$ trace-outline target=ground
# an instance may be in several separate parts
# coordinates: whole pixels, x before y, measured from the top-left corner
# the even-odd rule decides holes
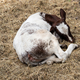
[[[17,32],[17,31],[20,27],[23,22],[32,14],[36,12],[43,12],[51,14],[55,14],[60,17],[59,12],[60,14],[60,8],[63,8],[66,12],[66,20],[68,24],[70,27],[72,33],[75,39],[75,43],[79,45],[80,45],[80,1],[78,0],[0,0],[0,80],[80,80],[80,47],[74,50],[71,55],[65,63],[54,63],[51,65],[44,64],[44,65],[34,67],[30,67],[25,64],[24,64],[20,62],[16,53],[13,47],[13,40]],[[70,43],[65,41],[61,44],[65,44],[69,45]]]

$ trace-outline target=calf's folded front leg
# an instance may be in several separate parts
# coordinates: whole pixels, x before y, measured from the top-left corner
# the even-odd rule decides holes
[[[72,52],[77,46],[78,48],[78,45],[76,44],[70,44],[67,49],[68,50],[64,51],[60,48],[59,49],[59,53],[56,53],[56,54],[60,60],[61,58],[63,63],[64,62],[65,62]]]
[[[57,51],[57,53],[55,53],[56,54],[49,57],[44,61],[39,64],[44,64],[44,63],[47,63],[49,65],[49,64],[52,64],[53,62],[65,62],[75,48],[79,46],[77,44],[70,44],[68,47],[66,51],[64,51],[61,48],[59,48],[60,50]],[[55,55],[57,55],[55,56]],[[57,57],[56,57],[57,56]]]

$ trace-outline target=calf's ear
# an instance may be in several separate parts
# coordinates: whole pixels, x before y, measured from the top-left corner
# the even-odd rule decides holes
[[[65,22],[66,18],[66,12],[62,9],[60,9],[60,15],[61,17]]]
[[[55,21],[52,15],[48,14],[45,15],[45,20],[49,23],[54,23]]]

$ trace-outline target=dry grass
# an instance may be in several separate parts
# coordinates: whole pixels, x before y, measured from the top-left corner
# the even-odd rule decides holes
[[[44,64],[44,65],[33,67],[29,67],[26,65],[20,62],[14,49],[12,45],[13,39],[17,31],[21,25],[27,18],[30,15],[36,12],[44,12],[52,14],[57,14],[55,15],[59,16],[59,12],[60,8],[62,8],[66,11],[67,15],[67,23],[70,25],[72,34],[75,36],[76,42],[74,43],[80,44],[80,4],[79,0],[0,0],[0,80],[80,80],[80,48],[77,49],[73,51],[70,57],[66,62],[67,63],[55,63],[51,65]],[[71,44],[67,42],[66,44]],[[62,42],[65,43],[65,42],[66,41]]]

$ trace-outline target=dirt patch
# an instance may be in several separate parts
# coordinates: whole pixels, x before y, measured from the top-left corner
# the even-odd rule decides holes
[[[12,44],[14,36],[15,36],[17,31],[20,27],[23,22],[32,14],[36,12],[43,12],[53,14],[57,14],[55,15],[59,16],[59,12],[60,8],[62,8],[66,11],[67,15],[67,19],[66,20],[69,25],[70,25],[71,31],[75,38],[76,43],[80,45],[80,1],[78,0],[0,0],[0,80],[80,80],[80,48],[77,49],[73,51],[71,55],[66,62],[67,63],[55,63],[51,65],[44,64],[44,65],[33,67],[29,67],[26,65],[20,62],[14,49],[13,48],[13,44]],[[71,44],[67,42],[66,42],[66,44]],[[66,41],[62,42],[65,43],[65,42]]]

